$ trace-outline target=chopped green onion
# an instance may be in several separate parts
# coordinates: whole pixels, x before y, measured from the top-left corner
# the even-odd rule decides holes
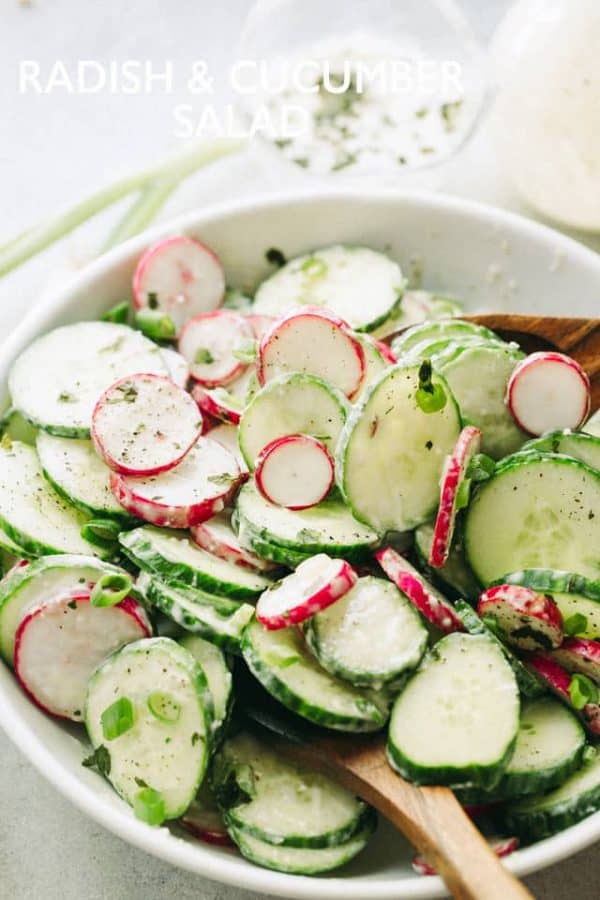
[[[460,483],[458,489],[455,502],[457,511],[462,509],[468,506],[470,498],[471,480],[470,478],[464,478]]]
[[[181,713],[181,704],[176,701],[171,695],[160,691],[155,691],[148,696],[147,703],[149,709],[153,716],[163,723],[174,723],[179,720]]]
[[[150,787],[146,787],[141,790],[135,795],[133,807],[135,816],[140,820],[152,826],[159,826],[164,822],[166,817],[164,800],[162,794]]]
[[[111,760],[109,751],[104,745],[100,745],[95,749],[93,753],[82,761],[82,766],[89,768],[94,768],[101,774],[106,777],[110,774],[111,766]]]
[[[597,703],[599,697],[598,688],[587,676],[580,674],[576,674],[572,676],[569,686],[569,694],[573,705],[576,709],[581,710],[589,703]]]
[[[98,607],[107,607],[116,605],[124,599],[129,593],[132,587],[132,580],[129,575],[122,573],[107,573],[100,578],[93,588],[90,599],[92,605]]]
[[[104,738],[108,741],[112,741],[127,732],[133,727],[134,721],[134,710],[131,701],[126,697],[121,697],[105,709],[101,715],[101,722]]]
[[[135,313],[135,326],[147,337],[155,341],[164,340],[171,340],[175,338],[176,334],[176,327],[171,317],[157,309],[146,308]]]
[[[127,300],[122,302],[118,303],[105,312],[101,317],[101,321],[107,322],[111,322],[119,324],[126,324],[128,320],[129,310],[129,303]]]
[[[576,613],[563,621],[563,630],[566,635],[571,636],[575,636],[585,634],[588,624],[587,617],[580,613]]]
[[[92,543],[102,547],[115,543],[121,530],[121,526],[116,521],[109,519],[92,519],[83,525],[81,529],[81,536],[85,539]]]
[[[424,360],[419,369],[419,386],[416,392],[416,400],[417,404],[422,411],[428,414],[439,411],[444,408],[447,402],[447,396],[445,391],[441,384],[434,384],[432,380],[432,368],[430,360]]]
[[[214,362],[214,358],[212,354],[208,348],[198,348],[194,357],[194,363],[200,365],[207,364],[211,364]]]

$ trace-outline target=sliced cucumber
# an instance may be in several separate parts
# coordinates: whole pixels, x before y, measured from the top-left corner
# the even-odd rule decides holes
[[[220,595],[242,600],[254,598],[269,586],[271,582],[263,576],[208,553],[200,548],[187,537],[186,533],[148,526],[120,534],[119,539],[121,546],[128,557],[143,570],[162,578],[168,583],[179,583]]]
[[[8,439],[22,442],[35,447],[37,433],[37,429],[21,415],[19,411],[11,407],[0,417],[0,431],[3,437],[8,437]]]
[[[242,640],[242,653],[250,670],[268,692],[290,710],[317,724],[337,730],[356,732],[376,731],[384,727],[387,717],[387,710],[384,703],[374,694],[361,691],[335,678],[325,671],[309,653],[298,631],[292,628],[269,631],[255,620],[245,630]]]
[[[577,636],[593,639],[600,638],[600,581],[594,581],[574,573],[557,570],[535,568],[504,575],[498,582],[522,585],[551,596],[557,604],[565,621],[574,616],[580,616]]]
[[[92,411],[97,401],[106,388],[122,377],[140,372],[164,375],[168,373],[159,347],[141,334],[125,325],[106,322],[80,322],[57,328],[39,338],[28,346],[15,361],[9,375],[9,388],[14,406],[32,423],[52,433],[68,437],[89,438]]]
[[[189,635],[182,637],[179,642],[194,658],[200,665],[204,673],[212,699],[213,709],[213,738],[221,732],[229,716],[233,702],[233,687],[232,674],[226,657],[219,647],[197,635]]]
[[[240,733],[225,742],[212,767],[212,782],[214,793],[224,810],[224,820],[229,829],[233,827],[264,842],[277,846],[318,849],[340,845],[366,829],[373,817],[373,812],[366,804],[322,774],[287,760],[250,734]]]
[[[358,561],[367,557],[378,542],[378,533],[356,520],[346,505],[332,498],[306,510],[291,510],[271,504],[259,492],[251,479],[243,486],[236,499],[236,512],[238,532],[241,540],[249,542],[259,555],[263,555],[255,539],[285,550],[305,556],[323,552],[350,560]],[[294,565],[291,553],[289,557],[273,560],[284,564]]]
[[[293,259],[260,285],[255,296],[254,313],[279,316],[293,307],[311,305],[326,307],[339,315],[358,331],[371,331],[383,322],[399,305],[405,279],[398,264],[383,254],[365,247],[337,246],[320,249],[311,254]]]
[[[85,540],[81,535],[81,530],[88,518],[67,503],[49,486],[43,475],[35,449],[25,444],[14,441],[9,447],[0,447],[0,527],[16,545],[23,547],[26,553],[34,556],[65,553],[105,556],[110,552]]]
[[[461,801],[469,803],[511,799],[535,793],[544,793],[557,787],[582,765],[586,741],[585,732],[579,721],[562,703],[550,697],[525,702],[521,709],[519,728],[514,753],[497,785],[491,793],[467,791],[460,794]]]
[[[579,459],[594,468],[600,470],[600,438],[587,433],[564,430],[551,432],[539,438],[531,440],[523,446],[522,450],[535,450],[543,452],[562,454]]]
[[[0,652],[7,663],[11,665],[13,661],[15,634],[22,619],[27,612],[49,598],[74,589],[93,585],[105,574],[123,574],[122,570],[91,556],[64,555],[42,557],[11,573],[0,583]]]
[[[116,517],[130,519],[129,515],[116,500],[109,486],[110,471],[95,451],[91,441],[80,439],[64,438],[41,431],[37,434],[36,447],[42,469],[48,481],[58,493],[74,506],[90,515]]]
[[[226,651],[239,654],[242,633],[255,612],[250,604],[240,604],[235,601],[211,596],[202,592],[181,586],[172,587],[145,573],[141,573],[135,586],[149,603],[185,630],[198,635]]]
[[[372,339],[369,336],[358,334],[357,337],[363,348],[365,356],[365,371],[362,385],[353,399],[354,404],[359,402],[365,395],[370,387],[390,365],[384,358]]]
[[[400,694],[393,707],[388,740],[388,757],[392,766],[404,776],[419,784],[472,785],[488,788],[495,786],[513,752],[518,728],[519,710],[519,696],[515,677],[501,650],[484,636],[455,633],[442,638],[425,658],[419,669]]]
[[[370,576],[360,578],[350,591],[325,610],[307,620],[304,626],[304,633],[308,645],[324,668],[332,674],[359,686],[381,687],[384,683],[397,682],[400,677],[417,666],[427,646],[428,633],[413,605],[390,581]]]
[[[315,875],[338,868],[353,859],[366,845],[374,830],[373,825],[340,846],[318,849],[303,849],[283,846],[277,847],[260,840],[240,829],[231,828],[229,833],[244,857],[260,866],[282,872],[303,875]]]
[[[390,530],[405,531],[412,529],[432,516],[439,500],[439,481],[445,458],[453,449],[460,432],[461,423],[459,411],[453,396],[444,379],[434,373],[432,385],[445,396],[444,406],[432,412],[425,412],[418,404],[420,366],[392,366],[374,385],[361,404],[354,408],[344,428],[336,456],[338,484],[357,519],[366,523],[380,533]]]
[[[239,425],[239,445],[248,467],[252,469],[261,450],[274,439],[292,434],[309,434],[321,440],[333,454],[346,418],[348,405],[344,396],[320,378],[307,374],[294,373],[276,377],[254,395],[243,412]]]
[[[253,552],[263,559],[279,566],[284,566],[290,568],[295,568],[304,561],[310,558],[313,554],[300,552],[288,547],[281,546],[263,539],[243,524],[239,527],[238,538],[240,545]]]
[[[455,536],[447,562],[440,569],[434,569],[429,566],[429,558],[433,536],[433,526],[430,522],[418,527],[414,533],[414,546],[420,568],[424,570],[430,580],[441,582],[441,586],[445,588],[449,587],[457,596],[473,599],[479,595],[480,588],[466,561],[461,540]]]
[[[581,768],[569,777],[557,788],[548,793],[527,797],[507,805],[503,812],[503,820],[510,833],[516,833],[529,840],[540,840],[570,827],[600,809],[600,755],[597,751]]]
[[[187,651],[169,638],[160,637],[140,640],[127,645],[105,660],[90,679],[85,710],[85,723],[94,751],[103,746],[111,762],[106,775],[122,798],[136,808],[140,792],[149,789],[158,793],[162,802],[162,819],[171,819],[180,816],[192,802],[203,779],[208,763],[212,709],[207,683],[201,668]],[[106,711],[120,701],[127,704],[130,714],[128,729],[119,722],[120,733],[107,732]]]
[[[509,457],[497,467],[494,475],[479,486],[467,510],[464,529],[465,547],[467,558],[476,576],[486,585],[517,569],[540,567],[566,568],[596,578],[600,571],[600,472],[570,457],[529,452]]]

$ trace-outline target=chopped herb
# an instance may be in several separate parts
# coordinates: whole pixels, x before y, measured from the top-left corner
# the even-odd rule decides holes
[[[156,310],[159,306],[157,293],[153,292],[149,292],[147,296],[147,300],[148,306],[150,310]]]
[[[71,393],[67,391],[62,391],[58,397],[58,402],[63,403],[70,403],[77,402],[77,398]]]
[[[143,779],[136,776],[135,778],[134,776],[134,780],[138,787],[142,788],[146,788],[149,786],[148,785]]]
[[[571,636],[575,636],[585,634],[588,624],[587,617],[580,613],[576,613],[564,620],[563,625],[563,630],[566,635]]]
[[[194,359],[194,364],[198,365],[211,364],[215,361],[213,355],[208,348],[198,348],[195,354]]]
[[[131,729],[134,723],[134,708],[128,697],[121,697],[106,708],[101,715],[101,722],[104,738],[108,741],[114,740]]]
[[[599,698],[598,688],[591,679],[584,675],[580,674],[576,674],[572,676],[569,686],[569,694],[573,705],[575,709],[581,710],[589,703],[597,703]]]
[[[448,102],[441,105],[439,111],[447,132],[450,132],[454,130],[456,125],[456,119],[463,104],[462,100],[452,102]]]
[[[118,385],[114,389],[120,396],[112,396],[105,401],[112,404],[121,402],[134,403],[138,396],[138,390],[132,382],[128,381]]]
[[[427,107],[422,107],[415,111],[415,117],[419,119],[421,119],[427,116],[429,112],[429,108]]]
[[[474,482],[480,482],[488,480],[494,473],[496,465],[495,461],[490,457],[485,454],[475,454],[468,465],[467,472],[468,477]]]
[[[198,742],[202,740],[202,736],[199,732],[194,732],[191,738],[191,742],[192,746],[195,746]]]
[[[123,344],[125,339],[125,335],[119,335],[112,344],[110,344],[102,348],[97,352],[102,353],[107,353],[118,352],[121,348]]]
[[[12,440],[8,432],[5,432],[2,437],[0,442],[0,446],[5,450],[11,450],[13,445]]]
[[[229,486],[236,480],[236,476],[228,473],[224,473],[216,475],[208,476],[206,480],[218,486]]]
[[[293,162],[297,165],[303,168],[308,168],[310,160],[306,157],[294,157]]]
[[[278,267],[283,267],[287,262],[286,258],[284,254],[280,249],[274,247],[270,247],[265,253],[265,257],[267,262]]]
[[[110,774],[111,768],[111,760],[109,751],[104,745],[100,745],[95,749],[93,753],[81,762],[84,767],[96,769],[100,774],[106,777]]]

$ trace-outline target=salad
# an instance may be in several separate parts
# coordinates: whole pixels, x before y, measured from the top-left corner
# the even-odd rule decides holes
[[[227,285],[218,255],[195,238],[174,236],[149,247],[136,264],[131,297],[106,312],[102,320],[63,325],[35,340],[14,362],[8,379],[12,405],[3,417],[0,450],[0,539],[6,571],[0,583],[0,654],[32,701],[50,715],[83,725],[90,747],[81,763],[98,771],[147,825],[182,827],[201,840],[234,847],[255,864],[285,872],[316,874],[340,867],[363,849],[376,828],[375,810],[321,773],[291,762],[273,748],[261,703],[302,727],[357,733],[387,731],[388,764],[416,784],[451,786],[501,855],[570,826],[600,808],[600,473],[600,428],[591,413],[589,380],[576,361],[555,352],[529,354],[487,329],[460,318],[458,301],[407,288],[397,262],[367,247],[332,246],[288,261],[275,248],[266,253],[273,270],[251,298]],[[415,871],[431,874],[427,860],[415,858]]]

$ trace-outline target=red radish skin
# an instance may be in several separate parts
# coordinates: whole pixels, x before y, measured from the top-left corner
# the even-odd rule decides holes
[[[563,621],[559,608],[551,597],[537,593],[529,588],[515,585],[503,584],[489,588],[480,595],[477,611],[481,619],[492,618],[508,643],[523,650],[550,650],[561,645],[563,638]]]
[[[189,363],[191,377],[206,387],[211,388],[227,385],[236,380],[248,366],[234,355],[236,350],[245,342],[254,341],[254,333],[251,325],[243,315],[230,310],[219,310],[196,316],[188,321],[179,336],[178,349]]]
[[[575,638],[566,638],[560,647],[551,654],[552,658],[561,666],[570,673],[579,673],[587,676],[600,686],[600,642],[591,639]]]
[[[519,847],[519,839],[516,837],[488,837],[488,842],[498,858],[504,858],[516,851]],[[412,864],[413,870],[418,874],[425,876],[435,876],[438,874],[436,869],[425,860],[426,859],[418,854],[413,857]]]
[[[230,400],[232,399],[227,391],[221,388],[211,389],[206,388],[200,384],[196,384],[192,389],[191,394],[197,404],[199,409],[203,416],[208,416],[218,421],[229,423],[235,425],[239,424],[241,417],[241,410],[231,404]]]
[[[434,527],[434,531],[429,560],[429,564],[434,568],[442,568],[447,561],[450,551],[455,527],[459,489],[465,477],[469,463],[473,456],[479,452],[481,444],[481,431],[473,426],[466,426],[461,432],[453,452],[449,458],[442,478],[439,507]]]
[[[96,451],[111,469],[124,475],[147,476],[167,471],[177,465],[191,449],[201,435],[203,425],[201,415],[192,397],[183,389],[164,376],[142,373],[122,378],[109,387],[97,402],[92,415],[91,435]]]
[[[139,259],[133,278],[133,296],[136,309],[157,308],[169,315],[179,331],[187,320],[198,314],[210,311],[220,306],[225,295],[225,280],[223,268],[217,255],[208,247],[194,238],[178,235],[159,241],[148,248]]]
[[[203,798],[206,789],[204,784],[199,795],[192,803],[180,820],[183,827],[192,835],[199,840],[209,844],[228,847],[235,846],[228,834],[221,814],[211,796]]]
[[[210,518],[222,510],[232,497],[243,478],[233,455],[220,444],[202,436],[178,466],[164,473],[143,478],[137,478],[111,473],[110,485],[116,499],[128,512],[156,526],[183,529],[196,525]]]
[[[319,554],[301,563],[295,571],[280,581],[275,587],[268,589],[261,594],[256,607],[256,617],[268,630],[276,630],[300,623],[328,607],[347,593],[356,583],[358,576],[352,567],[344,560],[332,559],[324,554]]]
[[[50,715],[74,721],[82,721],[88,680],[94,670],[104,658],[126,643],[152,635],[152,628],[144,609],[137,601],[129,597],[112,607],[94,607],[90,602],[90,589],[78,589],[50,599],[28,611],[18,627],[15,638],[14,665],[16,676],[23,690],[37,706]]]
[[[292,371],[305,372],[322,378],[351,398],[358,392],[363,382],[366,366],[364,348],[354,335],[350,327],[344,320],[324,308],[307,306],[293,311],[275,322],[263,336],[258,346],[257,377],[261,386],[274,377]],[[303,330],[307,331],[309,336],[304,335]]]
[[[206,521],[191,528],[191,536],[195,543],[209,553],[245,568],[260,571],[271,571],[278,567],[272,563],[262,559],[241,545],[230,523],[230,515],[224,511]]]
[[[387,576],[407,597],[424,617],[439,630],[446,634],[465,630],[464,625],[449,602],[424,579],[410,564],[393,549],[388,547],[380,550],[376,553],[376,557],[381,567]]]
[[[226,830],[220,831],[209,827],[193,817],[187,814],[182,817],[181,822],[183,826],[192,836],[205,843],[218,846],[233,848],[235,845]]]
[[[389,345],[382,341],[378,340],[374,340],[373,342],[375,346],[385,360],[389,363],[393,365],[397,363],[397,359],[395,355],[392,351]]]
[[[570,687],[573,676],[547,654],[533,653],[527,655],[525,660],[528,667],[547,685],[549,689],[568,705],[580,718],[590,733],[600,737],[600,706],[595,703],[588,703],[580,711],[573,706],[570,694]]]
[[[308,435],[297,434],[284,436],[273,440],[262,449],[256,461],[255,477],[257,487],[266,499],[275,504],[293,510],[301,510],[317,505],[328,495],[334,483],[335,471],[334,462],[326,446],[320,441]]]
[[[590,382],[588,376],[576,360],[559,352],[543,351],[529,355],[516,366],[508,382],[506,403],[517,425],[528,433],[538,436],[555,429],[578,429],[589,416],[591,400]]]

